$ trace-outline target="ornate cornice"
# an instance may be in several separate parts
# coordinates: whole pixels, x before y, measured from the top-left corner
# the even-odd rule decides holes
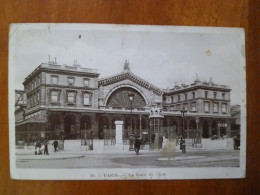
[[[46,67],[41,67],[41,65],[37,67],[31,74],[26,77],[23,83],[23,85],[26,85],[28,83],[37,76],[40,72],[44,72],[58,74],[63,74],[67,75],[76,76],[93,77],[97,77],[101,74],[97,73],[95,73],[89,72],[79,71],[64,69],[54,69]]]
[[[98,82],[99,87],[101,86],[105,86],[110,85],[114,83],[120,82],[120,81],[128,79],[141,86],[147,89],[152,90],[157,94],[160,95],[162,95],[162,90],[158,88],[141,78],[132,73],[133,72],[128,71],[128,72],[123,73],[106,78],[102,79],[101,78]]]

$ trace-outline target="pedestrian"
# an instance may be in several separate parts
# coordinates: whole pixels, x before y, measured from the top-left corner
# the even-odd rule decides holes
[[[58,142],[59,141],[55,140],[52,145],[54,145],[54,152],[58,152],[57,148],[58,146]]]
[[[47,138],[46,138],[44,142],[44,154],[45,154],[49,155],[48,150],[48,142],[49,142]]]
[[[140,145],[141,145],[141,141],[137,136],[134,143],[134,149],[136,153],[136,155],[139,155]]]
[[[39,139],[36,141],[35,148],[35,155],[39,154],[40,156],[41,153],[41,149],[40,151],[41,147],[41,143]]]

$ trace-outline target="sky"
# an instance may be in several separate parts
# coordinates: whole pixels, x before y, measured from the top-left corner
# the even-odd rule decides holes
[[[198,28],[162,26],[139,26],[117,25],[85,25],[81,24],[73,25],[64,24],[60,25],[48,24],[18,24],[12,26],[10,33],[10,65],[14,67],[15,89],[23,89],[23,84],[24,78],[30,74],[34,69],[42,63],[48,62],[49,56],[53,61],[56,56],[58,64],[72,65],[75,60],[83,67],[97,69],[100,74],[99,78],[105,77],[119,73],[123,70],[125,60],[129,61],[131,71],[142,78],[160,88],[171,88],[176,84],[190,84],[196,79],[196,73],[201,81],[209,81],[211,76],[214,84],[220,84],[227,85],[232,89],[231,94],[231,104],[240,104],[243,81],[243,47],[241,48],[244,39],[240,29]]]

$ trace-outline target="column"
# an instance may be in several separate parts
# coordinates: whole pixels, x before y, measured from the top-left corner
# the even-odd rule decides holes
[[[96,138],[97,138],[98,132],[97,131],[97,127],[98,123],[96,119],[97,119],[96,114],[95,113],[91,115],[91,130],[93,133],[93,137]]]
[[[227,125],[226,129],[227,127],[226,131],[226,135],[229,139],[231,136],[231,123],[230,119],[227,119],[226,121]]]
[[[76,139],[80,139],[80,121],[77,117],[76,120]]]
[[[217,136],[220,137],[220,121],[217,121]]]
[[[209,123],[209,133],[208,131],[209,137],[212,137],[212,120],[210,118]]]
[[[189,125],[190,121],[189,117],[186,121],[187,126],[186,133],[187,131],[185,138],[190,138],[190,130]]]
[[[116,129],[115,133],[116,135],[116,139],[115,137],[116,141],[116,148],[121,149],[123,149],[123,123],[125,122],[121,121],[115,121]]]

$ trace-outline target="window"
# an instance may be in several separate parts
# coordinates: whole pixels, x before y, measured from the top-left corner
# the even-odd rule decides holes
[[[209,112],[209,102],[205,102],[204,105],[204,110],[205,112]]]
[[[34,97],[34,105],[37,105],[38,103],[37,94],[35,94]]]
[[[58,84],[58,76],[52,76],[51,79],[51,83],[54,84]]]
[[[40,100],[40,92],[38,92],[37,95],[37,101],[39,104]]]
[[[186,102],[187,100],[187,93],[184,94],[185,100]]]
[[[214,107],[213,110],[214,112],[218,112],[218,103],[214,103]]]
[[[195,98],[195,92],[192,92],[192,96],[194,100]]]
[[[204,91],[205,98],[208,98],[208,91]]]
[[[75,93],[73,92],[69,92],[67,95],[68,99],[68,103],[75,103]]]
[[[34,96],[31,97],[32,103],[32,108],[35,104],[35,100]]]
[[[54,103],[58,103],[58,91],[51,91],[51,102]]]
[[[74,78],[68,78],[68,83],[69,85],[73,85],[74,83]]]
[[[180,95],[178,95],[178,102],[180,102]]]
[[[31,105],[30,98],[28,98],[28,107],[29,109]]]
[[[217,97],[217,92],[214,92],[213,95],[214,95],[214,99],[218,98]]]
[[[222,94],[222,99],[225,99],[225,95],[227,94],[223,93]]]
[[[226,113],[227,111],[227,105],[226,104],[222,104],[222,113]]]
[[[174,97],[172,95],[171,100],[172,104],[174,101]]]
[[[196,111],[196,103],[194,102],[192,103],[191,104],[191,111]]]
[[[83,83],[85,87],[88,86],[89,86],[89,79],[83,79]]]
[[[39,75],[38,80],[38,85],[42,84],[41,83],[41,77]]]
[[[83,94],[83,104],[86,105],[90,105],[90,94],[85,94],[87,93]]]

